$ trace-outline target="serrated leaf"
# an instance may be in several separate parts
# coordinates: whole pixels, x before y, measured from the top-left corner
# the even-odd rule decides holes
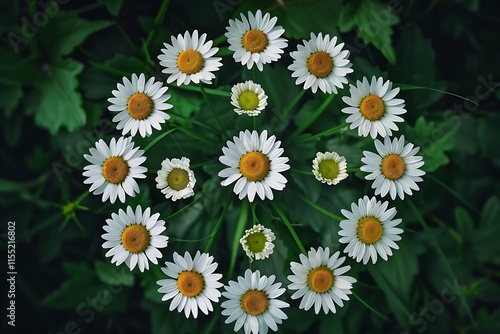
[[[96,261],[95,266],[96,272],[100,280],[104,283],[112,285],[116,285],[133,286],[134,282],[134,276],[132,272],[125,266],[118,267],[115,265],[108,262]]]

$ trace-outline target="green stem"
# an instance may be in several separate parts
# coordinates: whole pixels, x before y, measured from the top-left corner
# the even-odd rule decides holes
[[[216,235],[224,219],[228,205],[227,203],[225,207],[224,207],[222,212],[216,224],[216,225],[211,233],[210,238],[205,249],[205,253],[208,253],[214,241]]]
[[[272,205],[277,213],[280,217],[289,230],[298,247],[303,254],[307,254],[307,252],[290,222],[288,219],[277,205],[273,202],[272,201]]]
[[[347,168],[347,172],[356,172],[360,171],[360,167],[355,167],[351,168]]]
[[[301,194],[299,194],[299,197],[306,203],[318,211],[326,215],[331,218],[336,219],[334,220],[341,221],[345,219],[332,213],[318,205],[314,203],[307,198]]]
[[[170,215],[163,220],[168,221],[169,221],[173,219],[182,213],[186,210],[198,203],[202,199],[196,199],[196,200],[190,203],[178,210],[174,213]]]
[[[235,233],[233,239],[231,254],[230,260],[230,264],[228,273],[228,277],[231,278],[233,274],[237,255],[237,252],[239,248],[239,241],[244,232],[245,227],[248,216],[248,201],[243,199],[239,215],[238,221],[237,221]]]
[[[430,179],[435,182],[446,190],[471,210],[475,212],[476,213],[480,214],[480,212],[472,205],[467,201],[458,193],[444,183],[442,181],[435,177],[431,174],[427,173],[426,176]]]
[[[209,95],[221,96],[224,97],[231,97],[231,93],[227,91],[222,91],[214,89],[208,88],[204,88],[205,93]],[[181,90],[185,90],[197,92],[201,92],[201,89],[197,86],[185,85],[180,86],[172,87],[173,90],[179,89]]]
[[[294,172],[299,174],[310,175],[314,175],[312,171],[307,170],[303,170],[295,168],[291,168],[291,172]]]
[[[310,141],[321,137],[330,135],[334,133],[338,132],[344,128],[348,126],[348,123],[344,123],[340,125],[330,129],[323,131],[319,133],[303,139],[304,142]]]
[[[369,309],[374,313],[383,319],[387,321],[389,321],[389,319],[380,313],[363,300],[363,299],[356,294],[357,293],[352,292],[352,293],[363,305]]]
[[[177,130],[178,129],[174,128],[164,132],[151,141],[144,149],[144,152],[146,152],[163,138]]]
[[[147,50],[150,43],[157,29],[156,28],[164,19],[170,1],[168,0],[163,0],[163,1],[157,14],[154,20],[155,28],[149,32],[145,42],[143,44],[141,49],[148,54]]]
[[[293,138],[298,136],[314,122],[323,112],[327,107],[333,100],[336,95],[334,94],[330,94],[325,100],[308,119],[300,123],[300,126],[292,133],[290,137]]]
[[[215,110],[203,86],[200,81],[199,85],[200,89],[200,90],[208,105],[214,115],[222,134],[225,134],[225,131]]]
[[[283,115],[283,119],[287,119],[286,118],[288,114],[298,102],[303,96],[305,94],[306,90],[302,90],[295,98],[285,109]]]

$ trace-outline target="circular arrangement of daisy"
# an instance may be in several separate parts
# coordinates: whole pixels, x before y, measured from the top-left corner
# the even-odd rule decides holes
[[[266,228],[260,224],[256,224],[250,229],[246,230],[244,236],[240,239],[240,243],[247,256],[253,261],[253,259],[260,260],[268,258],[273,252],[274,248],[273,242],[276,238],[274,234],[270,229]]]
[[[320,32],[317,36],[312,32],[309,41],[303,41],[304,45],[297,45],[297,51],[290,52],[290,56],[295,60],[287,68],[292,71],[292,77],[296,79],[296,85],[304,84],[304,89],[311,89],[313,93],[317,92],[318,88],[324,93],[333,93],[337,94],[337,88],[342,89],[344,84],[348,83],[346,75],[353,72],[352,65],[348,59],[349,51],[343,49],[344,43],[337,44],[337,37],[330,38],[329,33],[324,36]]]
[[[393,130],[397,131],[399,127],[394,123],[405,121],[399,115],[406,113],[404,100],[399,98],[395,98],[400,91],[399,87],[392,89],[392,83],[388,79],[385,83],[382,78],[377,78],[373,75],[370,84],[365,76],[362,82],[358,80],[355,86],[350,84],[350,96],[345,96],[341,99],[350,106],[342,109],[343,113],[349,114],[345,122],[350,123],[350,129],[358,128],[358,135],[366,137],[370,135],[374,140],[378,134],[382,137],[391,136]]]
[[[398,196],[403,200],[405,194],[412,195],[412,190],[419,191],[417,183],[424,180],[420,177],[426,174],[420,169],[424,164],[423,158],[416,155],[420,148],[415,146],[411,143],[405,144],[405,138],[402,136],[392,140],[388,137],[384,137],[384,143],[375,139],[375,146],[378,154],[367,151],[363,152],[364,156],[361,160],[365,165],[361,166],[361,171],[371,173],[365,176],[365,180],[373,180],[372,189],[375,189],[375,195],[387,196],[388,192],[393,200]]]
[[[163,294],[162,301],[172,300],[168,309],[172,311],[177,308],[178,313],[183,311],[187,319],[192,312],[193,317],[197,318],[199,308],[205,315],[213,311],[212,301],[217,303],[221,294],[218,289],[224,285],[218,281],[222,278],[222,274],[214,273],[219,263],[213,261],[213,257],[206,253],[201,253],[197,251],[193,259],[186,250],[184,257],[180,256],[177,252],[174,252],[173,257],[174,262],[166,262],[165,266],[160,269],[170,278],[156,281],[160,287],[157,291]]]
[[[347,169],[347,163],[345,157],[341,156],[335,152],[318,152],[315,159],[313,161],[313,169],[312,171],[316,179],[323,183],[330,185],[336,185],[342,180],[348,178]]]
[[[250,80],[243,83],[239,83],[233,86],[231,90],[231,104],[235,107],[234,111],[239,115],[243,114],[247,114],[249,116],[255,116],[259,115],[262,110],[267,106],[267,96],[261,86],[262,85],[257,84]]]
[[[111,203],[114,203],[117,197],[123,204],[125,202],[126,194],[132,197],[140,191],[135,178],[145,178],[147,168],[140,165],[147,159],[143,155],[144,151],[134,146],[131,137],[121,137],[117,140],[113,137],[108,146],[102,139],[95,143],[95,148],[90,148],[90,155],[85,153],[84,158],[92,164],[84,167],[83,176],[87,177],[83,184],[91,184],[89,191],[96,195],[102,194],[102,201],[104,202],[109,199]]]
[[[240,200],[246,197],[252,203],[256,194],[263,200],[267,198],[271,200],[274,198],[272,190],[283,190],[288,180],[280,173],[289,169],[290,167],[287,163],[289,159],[286,157],[281,157],[285,149],[280,148],[281,141],[277,141],[274,135],[268,138],[266,129],[259,134],[256,130],[251,132],[247,130],[239,132],[239,137],[234,136],[232,141],[227,141],[226,146],[222,150],[224,155],[219,158],[220,162],[229,167],[222,170],[218,173],[219,177],[226,178],[221,183],[222,186],[227,186],[236,181],[233,191],[237,194]]]
[[[224,286],[225,291],[221,294],[228,299],[221,304],[222,309],[222,315],[228,316],[225,322],[227,324],[235,322],[234,329],[235,333],[243,327],[245,334],[250,334],[267,333],[269,327],[274,331],[278,330],[278,325],[287,319],[287,315],[280,309],[289,307],[289,304],[278,299],[287,289],[281,287],[281,283],[275,283],[275,276],[272,275],[268,277],[260,274],[259,269],[254,272],[247,268],[243,276],[239,276],[236,281],[228,281],[229,286]]]
[[[308,252],[308,257],[301,253],[299,256],[301,263],[291,262],[290,267],[293,274],[287,277],[292,283],[288,285],[288,290],[298,290],[290,298],[295,299],[302,298],[299,307],[300,309],[309,310],[314,304],[314,310],[317,315],[323,309],[324,313],[332,312],[336,312],[335,304],[343,308],[343,301],[349,300],[348,294],[351,294],[352,284],[357,281],[355,278],[343,275],[351,269],[350,265],[341,266],[345,261],[346,257],[340,257],[339,250],[330,256],[330,249],[320,247],[316,250],[312,247]]]
[[[118,83],[117,90],[112,91],[114,97],[107,100],[112,104],[107,108],[113,112],[119,112],[113,117],[113,122],[118,122],[116,129],[122,130],[122,136],[130,132],[131,136],[135,136],[138,131],[143,138],[152,134],[152,127],[161,131],[161,124],[171,117],[163,111],[173,108],[171,104],[165,103],[171,96],[165,93],[169,89],[160,82],[156,82],[154,77],[150,78],[146,83],[144,74],[137,75],[133,74],[131,80],[123,76],[123,84]]]
[[[377,260],[377,254],[383,259],[387,261],[388,256],[392,256],[392,249],[400,249],[395,242],[401,240],[402,229],[395,227],[401,223],[402,219],[393,219],[397,212],[395,208],[387,209],[389,203],[377,201],[375,197],[369,199],[367,195],[358,200],[358,204],[354,203],[351,204],[351,212],[342,208],[341,212],[347,219],[340,222],[341,229],[338,233],[341,237],[339,241],[344,244],[348,244],[344,250],[351,257],[366,265],[371,257],[373,265]]]
[[[155,179],[157,183],[157,188],[160,189],[167,199],[171,198],[173,202],[179,199],[184,199],[194,195],[194,188],[196,181],[193,171],[189,168],[190,164],[190,159],[183,157],[180,159],[175,158],[173,159],[164,159],[161,164],[162,168],[157,172],[157,176]]]
[[[237,19],[230,19],[226,34],[229,45],[229,50],[234,51],[233,57],[236,62],[240,62],[250,70],[255,64],[259,70],[263,72],[263,65],[280,59],[283,49],[287,47],[287,40],[279,37],[286,31],[280,26],[275,26],[277,21],[277,17],[270,17],[269,13],[263,15],[260,9],[254,14],[248,11],[248,18],[241,14],[241,21]]]
[[[158,212],[152,215],[149,207],[144,210],[139,206],[136,207],[135,211],[128,205],[125,211],[121,209],[117,213],[112,213],[111,218],[106,220],[107,224],[102,227],[106,232],[101,236],[105,241],[102,246],[105,249],[109,249],[105,255],[107,257],[112,257],[111,263],[116,263],[117,267],[124,262],[132,271],[137,266],[141,272],[149,269],[149,260],[154,264],[158,264],[157,259],[162,257],[161,252],[157,249],[167,247],[169,237],[160,234],[166,229],[164,221],[158,219],[160,215]]]
[[[220,57],[213,57],[218,51],[217,47],[212,48],[213,40],[206,41],[207,36],[205,33],[198,37],[198,31],[194,30],[192,36],[187,30],[183,37],[180,33],[176,39],[173,35],[171,38],[171,44],[164,43],[165,48],[160,50],[163,52],[158,57],[161,66],[165,67],[162,72],[168,74],[167,83],[176,82],[178,86],[189,84],[191,81],[197,84],[201,82],[209,85],[215,77],[214,71],[217,71],[222,65]]]

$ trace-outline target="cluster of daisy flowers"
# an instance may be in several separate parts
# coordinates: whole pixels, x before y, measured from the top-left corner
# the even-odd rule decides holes
[[[168,277],[157,282],[162,301],[170,301],[169,309],[197,318],[199,311],[208,315],[222,296],[222,313],[238,332],[242,327],[245,333],[267,333],[268,329],[275,331],[287,317],[283,309],[290,306],[284,299],[286,290],[294,291],[290,299],[300,299],[299,309],[313,309],[316,314],[334,312],[347,301],[356,279],[345,274],[351,269],[340,252],[319,246],[299,255],[299,262],[290,262],[289,287],[284,288],[274,275],[267,276],[249,269],[242,275],[224,285],[213,256],[199,251],[193,256],[187,251],[183,256],[174,251],[173,262],[166,261],[162,271]],[[351,205],[350,210],[340,210],[346,219],[340,221],[339,242],[346,245],[343,252],[356,261],[366,264],[371,260],[374,265],[379,258],[387,260],[398,247],[403,229],[397,227],[401,222],[394,207],[389,207],[389,201],[379,201],[376,196],[402,199],[420,189],[417,184],[425,173],[420,169],[424,163],[417,147],[405,141],[405,137],[391,138],[406,111],[404,100],[397,97],[399,90],[388,80],[366,77],[349,86],[350,96],[341,97],[347,106],[341,111],[348,115],[345,121],[363,137],[371,136],[376,152],[364,151],[360,170],[368,173],[364,179],[373,181],[374,197],[364,196]],[[132,74],[131,78],[124,77],[108,100],[117,130],[122,130],[122,136],[111,139],[109,144],[100,139],[84,158],[91,164],[84,167],[85,184],[91,185],[89,191],[102,197],[102,201],[126,203],[126,196],[133,197],[140,192],[137,180],[146,178],[146,152],[135,145],[131,138],[137,135],[148,137],[170,119],[168,87],[153,78],[146,80],[144,74]],[[223,187],[232,186],[237,199],[251,202],[273,200],[276,192],[284,190],[288,181],[282,173],[290,169],[289,158],[285,156],[281,141],[266,131],[246,130],[226,142],[218,161],[224,166],[218,173]],[[103,248],[108,249],[105,256],[118,266],[124,263],[132,270],[137,267],[141,272],[149,269],[149,263],[157,264],[162,255],[160,249],[167,247],[169,237],[162,234],[166,229],[164,221],[149,209],[127,207],[112,214],[103,227]],[[353,72],[348,52],[335,36],[311,33],[310,37],[289,54],[293,61],[288,67],[296,84],[315,93],[336,94],[348,84],[347,75]],[[229,20],[226,36],[235,61],[250,69],[264,70],[265,65],[279,60],[288,44],[282,27],[276,25],[278,19],[260,11]],[[165,43],[158,59],[167,77],[166,84],[211,84],[222,64],[212,41],[196,30],[171,37],[170,43]],[[196,179],[188,157],[166,157],[157,171],[156,186],[167,200],[176,201],[194,196]],[[236,114],[256,117],[267,108],[267,95],[260,84],[249,80],[232,86],[230,103]],[[346,158],[335,152],[317,152],[312,164],[312,175],[327,186],[335,186],[348,177]],[[275,233],[259,223],[245,231],[240,240],[242,248],[250,261],[267,259],[273,254]]]

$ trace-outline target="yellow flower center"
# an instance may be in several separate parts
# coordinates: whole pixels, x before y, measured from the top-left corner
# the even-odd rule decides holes
[[[264,250],[267,240],[265,236],[262,232],[258,232],[251,234],[246,237],[246,243],[252,253],[258,253]]]
[[[268,44],[268,39],[265,33],[256,29],[247,31],[242,38],[242,44],[244,48],[248,51],[252,53],[259,53],[265,50]]]
[[[255,316],[257,316],[263,313],[267,310],[269,303],[269,299],[267,295],[263,291],[257,290],[249,290],[243,294],[240,301],[242,309],[248,314]]]
[[[362,115],[367,119],[371,121],[376,121],[383,117],[385,113],[385,105],[383,101],[379,96],[373,95],[369,95],[364,97],[361,102],[359,107]]]
[[[396,180],[402,177],[405,173],[406,166],[404,160],[399,155],[395,154],[391,154],[384,157],[381,164],[381,170],[383,175],[387,178],[391,180]]]
[[[197,73],[204,67],[204,60],[200,52],[190,49],[180,53],[177,59],[177,65],[180,71],[184,73],[189,75]]]
[[[102,172],[103,176],[109,183],[118,184],[122,183],[128,175],[129,169],[128,163],[120,156],[113,156],[106,159],[104,163],[102,168]]]
[[[150,234],[146,227],[140,224],[134,224],[126,227],[122,233],[121,240],[123,247],[128,251],[132,253],[140,253],[144,252],[149,245],[150,241]]]
[[[187,171],[183,169],[179,168],[175,168],[170,171],[170,172],[167,177],[167,182],[170,188],[174,190],[179,191],[185,189],[189,183],[189,175]]]
[[[319,163],[318,166],[318,170],[321,175],[325,178],[330,180],[334,180],[339,174],[340,168],[339,169],[339,165],[335,160],[329,159],[328,160],[324,160]]]
[[[309,273],[307,279],[307,283],[311,290],[318,293],[324,293],[329,291],[333,286],[334,282],[334,278],[333,271],[327,267],[322,266],[312,269]]]
[[[245,154],[241,159],[239,163],[239,169],[243,176],[249,180],[254,181],[259,181],[265,178],[268,174],[270,170],[270,162],[267,156],[260,152],[253,151]]]
[[[329,54],[323,51],[318,51],[311,54],[307,60],[307,67],[310,73],[319,78],[323,78],[328,76],[332,72],[334,64],[333,65],[333,60]]]
[[[258,96],[255,92],[251,91],[244,91],[239,95],[238,100],[238,105],[239,103],[241,109],[248,111],[255,110],[259,105],[259,100]]]
[[[357,234],[358,239],[362,242],[369,245],[375,243],[381,239],[383,232],[383,227],[379,219],[372,216],[368,216],[363,218],[358,221]]]
[[[130,97],[128,101],[128,112],[131,117],[137,120],[142,120],[148,118],[152,113],[154,108],[154,104],[151,98],[147,94],[143,93],[136,93]]]
[[[194,271],[184,271],[179,274],[177,281],[177,285],[179,290],[184,296],[191,297],[195,297],[202,293],[204,289],[205,284],[203,276],[199,273]]]

